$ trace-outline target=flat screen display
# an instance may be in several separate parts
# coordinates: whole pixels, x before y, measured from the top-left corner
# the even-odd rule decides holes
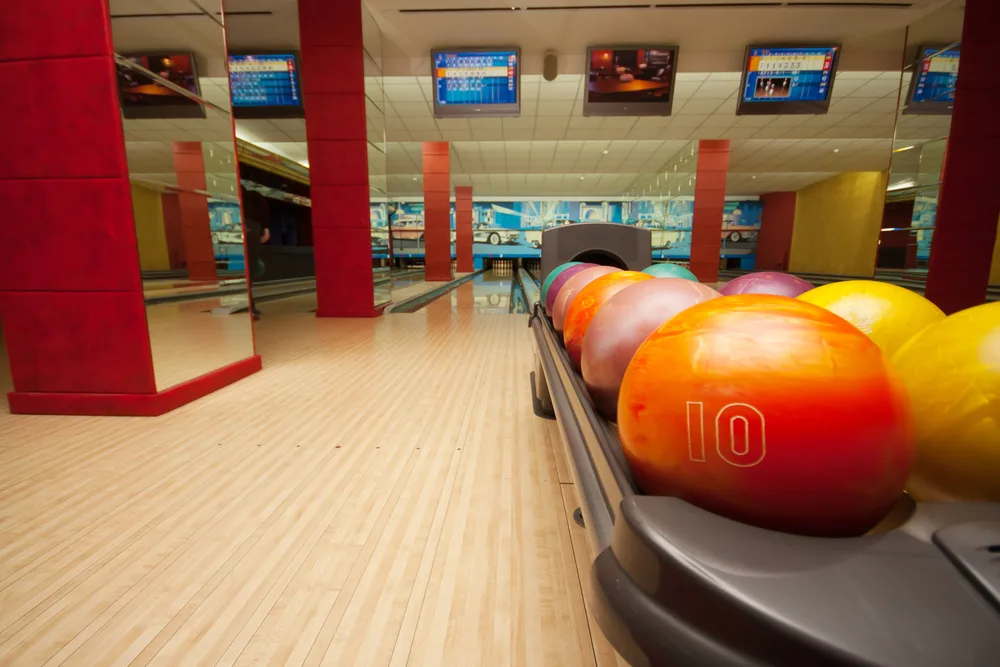
[[[484,49],[480,50],[437,50],[432,53],[434,100],[435,115],[439,117],[478,117],[517,116],[520,112],[520,59],[518,49]]]
[[[183,118],[206,118],[203,105],[191,97],[186,96],[176,90],[145,74],[139,69],[117,64],[117,77],[123,117],[133,119]],[[190,53],[159,54],[132,54],[123,56],[128,60],[182,89],[187,90],[194,98],[201,97],[194,55]]]
[[[838,59],[840,46],[749,46],[747,50],[737,115],[766,114],[825,114],[828,110]]]
[[[903,110],[903,114],[947,114],[951,112],[954,103],[960,55],[960,50],[956,47],[921,46],[918,51],[918,59],[913,68],[907,104]]]
[[[297,54],[293,52],[277,53],[230,54],[228,58],[231,99],[235,117],[253,117],[257,118],[303,116],[303,107]]]
[[[588,48],[588,77],[583,110],[584,116],[659,115],[667,116],[671,114],[677,62],[677,48],[666,46],[642,48]]]

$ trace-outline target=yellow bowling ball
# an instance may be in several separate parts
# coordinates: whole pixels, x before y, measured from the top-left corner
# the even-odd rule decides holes
[[[916,462],[908,488],[911,494],[922,500],[955,500],[1000,501],[1000,301],[962,311],[926,328],[914,337],[892,358],[912,401],[916,432]]]
[[[920,295],[905,288],[884,282],[861,280],[852,280],[832,283],[818,287],[801,294],[798,298],[831,311],[850,322],[871,338],[889,357],[898,351],[907,341],[924,328],[945,318],[945,314],[934,304]]]

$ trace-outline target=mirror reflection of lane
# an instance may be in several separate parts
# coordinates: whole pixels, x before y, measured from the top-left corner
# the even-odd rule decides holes
[[[513,275],[509,273],[499,274],[491,270],[458,287],[447,295],[428,305],[427,310],[429,314],[443,313],[510,314],[510,301]]]

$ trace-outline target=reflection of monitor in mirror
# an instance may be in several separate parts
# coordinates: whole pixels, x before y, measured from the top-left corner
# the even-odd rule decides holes
[[[278,52],[231,53],[228,57],[230,89],[233,113],[236,118],[304,118],[304,112],[299,74],[298,56],[295,51]]]
[[[932,114],[943,115],[951,113],[954,104],[960,54],[960,45],[921,45],[917,51],[917,58],[913,65],[906,105],[903,109],[902,114]]]
[[[588,48],[588,79],[584,97],[583,116],[667,116],[671,114],[677,63],[677,47],[662,46],[642,48]]]
[[[736,115],[807,114],[825,114],[828,110],[840,49],[838,45],[798,45],[794,46],[750,46],[747,49]]]
[[[141,70],[120,65],[116,69],[122,112],[124,117],[130,119],[206,118],[204,106],[196,100],[181,93],[144,74]],[[195,97],[201,97],[194,53],[159,54],[131,54],[123,56],[146,70],[189,92]]]
[[[520,115],[520,51],[515,48],[436,50],[432,52],[432,73],[434,96],[434,113],[437,118],[458,117],[466,118],[483,117],[515,117]]]

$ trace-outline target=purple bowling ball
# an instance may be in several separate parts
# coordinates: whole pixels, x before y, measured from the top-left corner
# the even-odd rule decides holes
[[[682,311],[701,302],[720,297],[719,293],[706,285],[681,278],[661,278],[635,283],[618,292],[599,309],[587,329],[582,348],[582,375],[595,406],[602,415],[616,421],[618,397],[621,383],[631,359],[640,346],[653,331]]]
[[[784,296],[795,298],[814,287],[812,284],[796,276],[780,272],[757,272],[743,275],[727,283],[718,290],[723,296],[729,296],[741,294],[764,294]]]
[[[550,285],[546,297],[545,308],[547,315],[552,316],[556,297],[564,284],[572,277],[584,269],[591,268],[598,265],[591,263],[581,263],[569,267],[563,270],[553,281]]]

